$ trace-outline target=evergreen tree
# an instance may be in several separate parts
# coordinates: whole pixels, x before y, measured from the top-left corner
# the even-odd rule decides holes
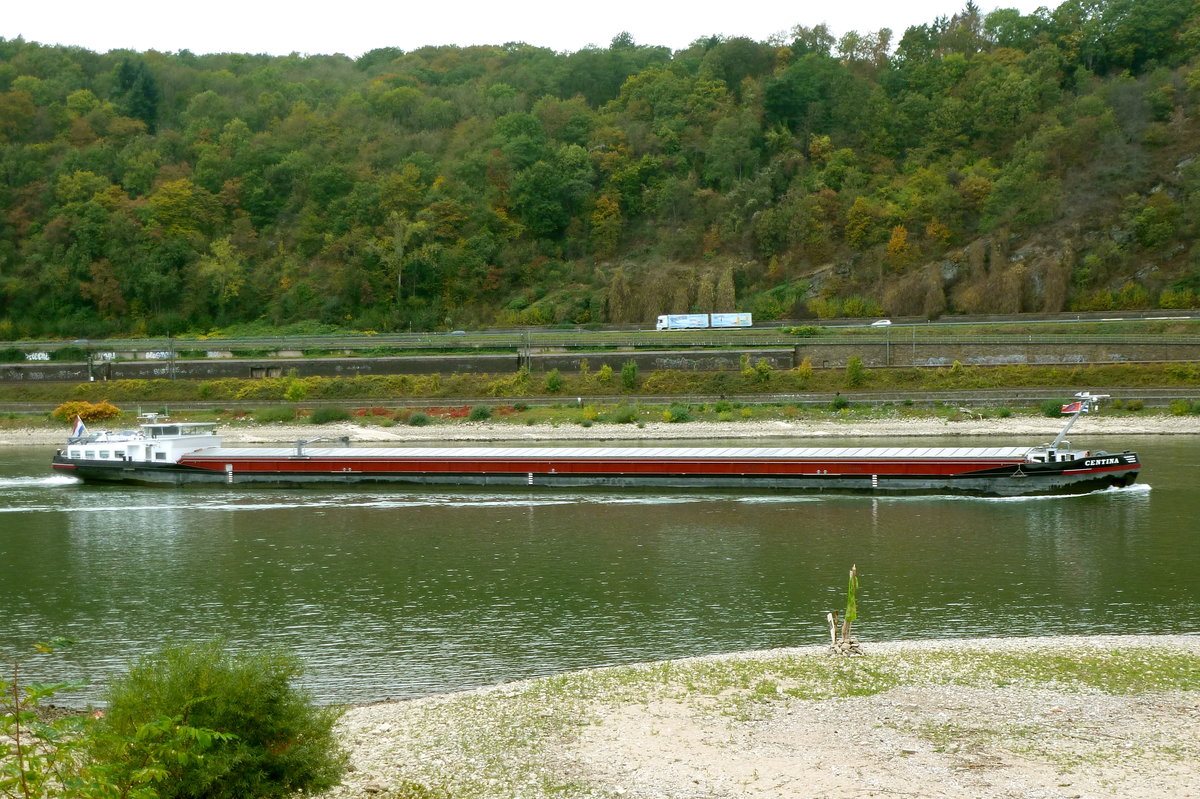
[[[121,61],[116,70],[115,76],[119,102],[126,115],[144,122],[149,133],[155,133],[161,92],[157,80],[144,61],[126,58]]]

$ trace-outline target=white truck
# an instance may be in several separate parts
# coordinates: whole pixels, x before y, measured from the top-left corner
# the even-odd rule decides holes
[[[713,314],[683,314],[661,315],[657,316],[656,330],[669,330],[719,328],[752,327],[752,313],[715,313]]]

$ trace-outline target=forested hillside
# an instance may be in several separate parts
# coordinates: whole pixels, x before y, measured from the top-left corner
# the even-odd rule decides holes
[[[713,36],[676,53],[620,35],[608,47],[561,53],[525,44],[371,51],[360,58],[112,51],[107,54],[0,38],[0,338],[197,332],[244,323],[316,323],[382,331],[520,324],[644,322],[663,312],[751,310],[761,318],[881,314],[898,315],[1195,306],[1200,287],[1200,11],[1195,0],[1069,0],[1048,12],[965,10],[894,35],[886,29],[834,37],[822,26],[798,27],[778,42]]]

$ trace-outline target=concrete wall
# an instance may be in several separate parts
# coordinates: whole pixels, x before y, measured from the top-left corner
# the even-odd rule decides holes
[[[667,369],[689,371],[723,371],[740,370],[743,351],[719,351],[692,350],[675,352],[644,352],[622,351],[599,353],[547,353],[533,354],[530,359],[531,371],[547,371],[558,369],[563,372],[574,372],[579,370],[581,360],[587,358],[589,371],[596,372],[606,364],[617,373],[627,361],[634,361],[641,373]],[[752,364],[764,357],[775,369],[787,369],[793,366],[794,353],[792,349],[746,350]]]
[[[222,359],[218,360],[134,361],[120,361],[93,363],[91,373],[95,380],[138,379],[201,379],[282,377],[293,371],[300,376],[352,377],[357,375],[428,374],[443,372],[465,372],[502,373],[515,372],[519,368],[517,355],[441,356],[374,358]],[[84,364],[37,363],[0,365],[0,381],[59,381],[88,382],[88,366]]]
[[[1200,344],[1167,342],[1159,344],[1143,344],[1085,343],[1073,344],[1032,342],[1016,344],[922,344],[919,339],[914,343],[901,340],[881,343],[800,345],[795,348],[794,361],[798,364],[807,355],[815,368],[843,368],[850,356],[858,354],[866,366],[917,366],[926,367],[949,366],[958,361],[966,365],[1071,365],[1107,363],[1170,361],[1200,361]]]

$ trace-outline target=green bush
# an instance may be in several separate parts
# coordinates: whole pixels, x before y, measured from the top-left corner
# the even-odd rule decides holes
[[[25,353],[18,347],[11,347],[0,348],[0,362],[25,362]]]
[[[636,390],[637,384],[638,367],[635,361],[629,360],[623,363],[621,371],[622,386],[624,390],[631,391]]]
[[[664,421],[671,423],[684,423],[692,421],[689,405],[675,403],[671,405],[668,409],[664,410],[662,416]]]
[[[753,379],[760,383],[769,383],[773,370],[771,364],[764,358],[758,358],[751,372]]]
[[[290,379],[284,394],[284,398],[290,402],[297,402],[303,400],[307,395],[307,387],[305,383],[298,379]]]
[[[831,403],[832,410],[841,410],[848,407],[850,403],[847,398],[839,394],[837,394]]]
[[[487,383],[483,390],[488,396],[518,396],[528,393],[530,381],[530,373],[527,367],[521,366],[516,373],[495,378]]]
[[[1069,404],[1072,400],[1064,399],[1049,399],[1042,402],[1040,406],[1040,410],[1043,415],[1049,418],[1057,418],[1063,415],[1061,411],[1062,406]]]
[[[471,408],[468,417],[469,421],[484,421],[489,420],[492,416],[492,411],[489,406],[479,405]]]
[[[430,418],[423,412],[413,412],[407,421],[410,426],[420,427],[430,425]]]
[[[545,376],[544,386],[545,390],[550,393],[556,393],[562,389],[562,377],[558,369],[553,369]]]
[[[857,355],[853,355],[848,358],[846,366],[846,386],[852,388],[860,387],[866,383],[867,379],[867,374],[865,366],[861,358]]]
[[[296,410],[294,406],[273,406],[254,411],[254,420],[260,424],[264,424],[276,422],[290,422],[295,420],[296,416]]]
[[[346,421],[351,418],[350,414],[346,409],[338,407],[319,407],[314,409],[309,418],[310,423],[318,425],[339,421]]]
[[[277,648],[240,656],[229,652],[220,642],[170,645],[137,661],[125,676],[114,679],[106,692],[107,708],[100,735],[95,738],[92,755],[100,762],[136,762],[144,753],[134,734],[145,724],[158,718],[184,718],[187,724],[235,737],[214,743],[201,758],[183,758],[164,764],[165,777],[154,786],[160,799],[238,799],[279,798],[324,791],[339,783],[347,765],[347,756],[338,746],[332,730],[342,710],[314,705],[309,694],[293,685],[302,672],[298,657]],[[111,744],[115,738],[125,742],[117,748]]]
[[[19,661],[0,679],[0,778],[0,795],[7,798],[102,799],[156,799],[159,795],[149,784],[166,778],[169,767],[197,761],[214,745],[233,739],[230,735],[185,724],[181,713],[173,717],[162,716],[143,723],[127,735],[117,734],[99,723],[100,716],[71,713],[48,702],[61,692],[81,687],[83,682],[50,684],[22,681]],[[35,645],[35,650],[47,654],[75,642],[61,638]],[[101,747],[109,753],[107,761],[95,759],[91,753]],[[136,757],[126,757],[136,747]]]
[[[637,422],[638,411],[636,406],[622,405],[614,408],[610,415],[613,422],[620,424],[631,424]]]

